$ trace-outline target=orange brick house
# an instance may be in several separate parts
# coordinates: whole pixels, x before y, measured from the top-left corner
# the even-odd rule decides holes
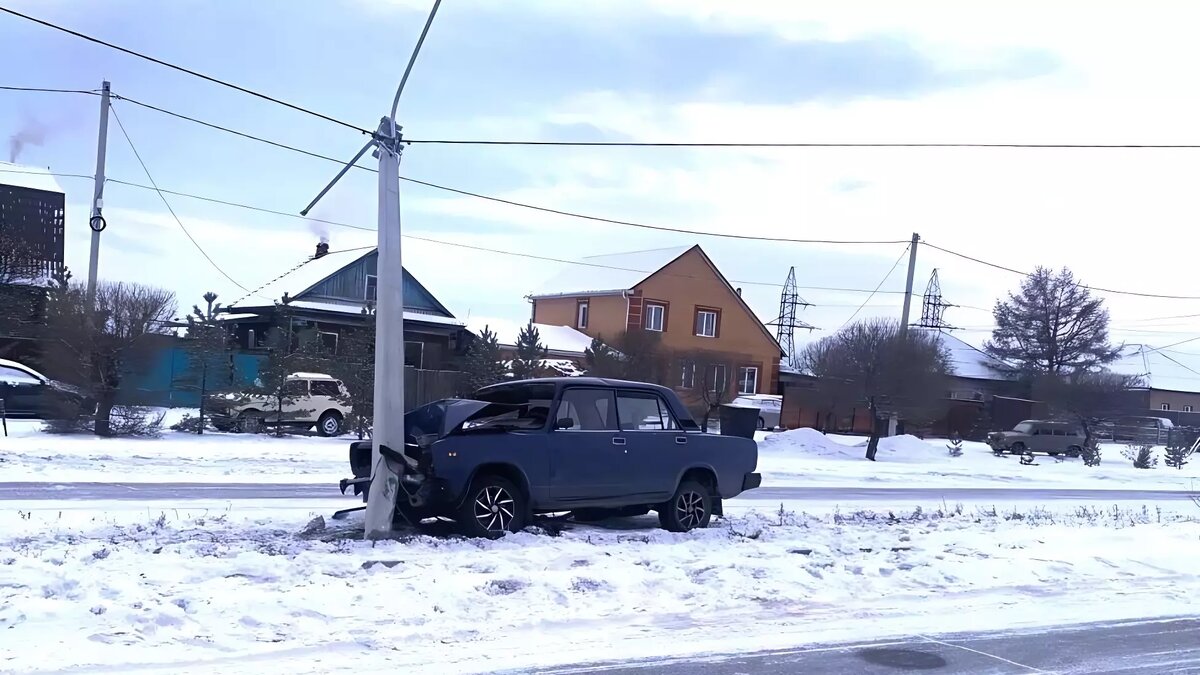
[[[719,390],[725,402],[738,394],[776,393],[781,350],[776,339],[698,245],[583,258],[584,265],[569,267],[529,296],[534,323],[568,326],[595,338],[610,339],[626,331],[658,332],[662,346],[672,354],[670,383],[688,404],[701,400],[703,387]]]

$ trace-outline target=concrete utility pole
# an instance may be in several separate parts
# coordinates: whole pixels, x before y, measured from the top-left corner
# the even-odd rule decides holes
[[[103,80],[102,85],[98,144],[92,208],[89,220],[89,227],[91,231],[90,251],[87,286],[86,290],[88,306],[93,307],[97,282],[100,235],[107,225],[102,215],[105,178],[106,144],[110,103],[110,83]]]
[[[380,451],[381,445],[402,454],[405,444],[404,415],[406,411],[404,391],[404,321],[403,278],[398,170],[401,154],[401,135],[396,120],[399,99],[442,0],[435,0],[429,16],[410,58],[395,95],[389,116],[382,118],[378,128],[367,143],[300,215],[306,215],[346,172],[371,148],[378,160],[377,295],[375,309],[376,323],[375,374],[372,441],[372,474],[364,520],[364,538],[371,539],[387,535],[391,530],[401,478],[383,458]],[[406,458],[410,468],[415,468],[415,461]]]
[[[918,245],[920,240],[918,233],[913,233],[910,246],[910,254],[907,275],[906,287],[900,327],[901,336],[907,336],[910,317],[910,310],[913,288]]]

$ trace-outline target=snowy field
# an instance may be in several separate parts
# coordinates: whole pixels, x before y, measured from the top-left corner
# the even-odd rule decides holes
[[[1061,457],[1063,461],[1044,455],[1036,455],[1036,466],[1022,466],[1017,456],[996,457],[985,443],[963,442],[963,456],[950,457],[945,439],[922,440],[908,435],[882,439],[876,462],[864,460],[867,438],[823,434],[811,429],[800,429],[782,433],[765,435],[759,443],[759,469],[764,475],[764,485],[783,486],[810,486],[979,487],[1178,490],[1200,490],[1200,457],[1194,457],[1180,470],[1167,467],[1160,462],[1156,469],[1135,469],[1122,455],[1123,444],[1101,444],[1102,464],[1096,467],[1086,467],[1081,460]],[[1163,447],[1154,451],[1161,458]]]
[[[144,673],[493,672],[607,659],[715,654],[853,639],[1185,614],[1193,609],[1200,582],[1194,568],[1200,524],[1186,519],[1200,511],[1098,510],[865,514],[823,516],[770,512],[742,513],[703,531],[676,535],[653,528],[653,519],[530,530],[494,542],[422,535],[375,544],[361,542],[359,522],[303,533],[311,513],[242,502],[224,509],[163,510],[127,503],[87,512],[4,508],[0,520],[0,671],[26,674],[77,670]]]
[[[876,463],[864,460],[865,438],[825,435],[808,428],[777,434],[759,434],[759,469],[764,475],[764,486],[897,487],[986,487],[1177,490],[1200,490],[1200,456],[1179,471],[1160,465],[1151,470],[1137,470],[1121,455],[1122,445],[1103,445],[1103,463],[1098,467],[1085,467],[1079,459],[1056,460],[1039,454],[1036,466],[1021,466],[1016,456],[994,457],[985,443],[963,443],[963,457],[949,457],[945,440],[922,440],[909,436],[883,439]],[[88,436],[59,436],[42,433],[38,422],[10,421],[10,437],[0,439],[0,481],[75,482],[105,481],[140,482],[212,482],[335,483],[348,474],[347,449],[352,437],[289,436],[282,439],[259,435],[208,433],[200,435],[166,431],[157,439],[104,439]],[[170,413],[177,419],[181,410]]]
[[[213,433],[199,435],[165,430],[159,438],[102,438],[85,435],[55,435],[42,433],[40,422],[9,420],[9,437],[0,437],[0,481],[66,482],[112,481],[139,482],[257,482],[335,483],[348,473],[348,446],[354,437],[324,438],[313,436],[288,436],[277,438],[265,435]],[[181,416],[181,411],[170,411],[168,422]]]

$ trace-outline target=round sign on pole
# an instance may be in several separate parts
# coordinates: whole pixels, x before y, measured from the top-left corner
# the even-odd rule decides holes
[[[101,215],[96,215],[91,218],[89,222],[89,227],[96,232],[101,232],[105,230],[107,225],[106,221]]]

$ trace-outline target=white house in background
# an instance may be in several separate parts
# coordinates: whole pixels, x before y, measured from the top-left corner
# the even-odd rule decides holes
[[[590,346],[592,341],[591,337],[571,327],[546,324],[534,324],[538,331],[541,344],[547,348],[547,357],[542,363],[547,370],[547,374],[557,374],[565,376],[577,376],[583,374],[585,367],[585,352]],[[527,324],[511,321],[490,319],[488,320],[468,320],[468,328],[477,336],[486,328],[496,334],[503,358],[507,361],[514,357],[519,333]]]
[[[1200,416],[1193,419],[1189,413],[1200,414],[1200,353],[1137,344],[1127,345],[1120,358],[1109,366],[1110,370],[1123,374],[1140,376],[1145,389],[1141,406],[1148,410],[1158,412],[1183,413],[1183,415],[1170,415],[1175,421],[1186,424],[1200,424]]]

